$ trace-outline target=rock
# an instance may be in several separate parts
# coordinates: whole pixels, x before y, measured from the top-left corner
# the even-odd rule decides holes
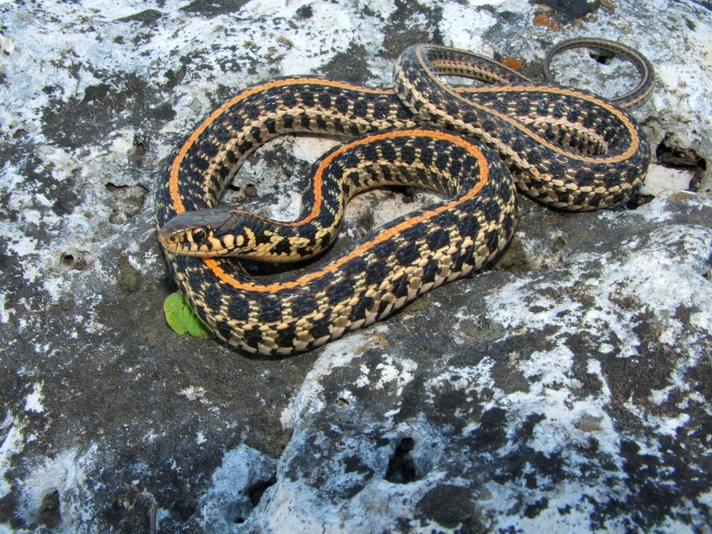
[[[0,532],[57,532],[474,532],[488,530],[704,530],[712,521],[711,417],[712,182],[709,162],[712,152],[711,12],[698,2],[594,2],[569,4],[524,1],[348,2],[266,0],[180,3],[172,1],[155,3],[2,3],[0,37],[0,274],[0,402]],[[241,88],[280,75],[317,73],[375,85],[389,85],[394,58],[406,45],[425,39],[521,62],[523,73],[538,78],[544,52],[554,42],[581,35],[620,39],[649,56],[656,68],[657,87],[651,99],[634,112],[664,164],[676,166],[675,174],[660,166],[639,208],[571,215],[555,212],[523,199],[517,237],[493,269],[433,291],[388,320],[304,355],[282,360],[250,359],[212,341],[175,336],[165,324],[161,304],[174,287],[155,239],[152,194],[164,159],[203,116]],[[283,218],[295,213],[309,161],[328,149],[324,140],[283,139],[255,154],[228,189],[225,200]],[[557,62],[558,79],[608,94],[623,91],[632,79],[620,61],[605,66],[573,52]],[[427,202],[429,197],[387,191],[357,199],[343,241]]]
[[[621,521],[630,521],[643,530],[684,524],[702,529],[709,518],[698,491],[709,482],[709,378],[712,367],[712,261],[712,204],[686,192],[659,198],[634,212],[618,212],[609,219],[609,233],[586,232],[566,241],[558,266],[529,272],[487,273],[468,282],[429,317],[401,317],[408,326],[402,337],[384,330],[385,347],[369,331],[350,337],[347,351],[333,343],[311,369],[293,405],[293,435],[279,461],[276,483],[245,526],[246,532],[381,531],[395,532],[438,531],[478,532],[511,527],[537,531],[544,523],[568,531],[612,529]],[[432,321],[452,325],[452,332],[421,336]],[[568,217],[558,229],[567,236],[578,232],[580,222]],[[616,250],[608,250],[611,238],[619,244]]]

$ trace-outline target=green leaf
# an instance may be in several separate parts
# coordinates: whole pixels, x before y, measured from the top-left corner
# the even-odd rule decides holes
[[[167,323],[173,331],[180,335],[187,333],[194,337],[214,337],[214,335],[200,319],[191,308],[180,291],[177,291],[166,298],[164,302],[164,311]]]

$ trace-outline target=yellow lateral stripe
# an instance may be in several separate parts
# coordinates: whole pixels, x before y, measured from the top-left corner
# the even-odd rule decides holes
[[[275,88],[304,84],[319,85],[360,92],[385,95],[393,94],[393,89],[376,89],[357,86],[344,82],[333,81],[314,77],[300,77],[298,78],[285,78],[267,82],[245,90],[226,102],[211,113],[188,137],[178,152],[170,168],[169,177],[169,191],[174,210],[178,214],[186,211],[182,201],[179,189],[179,177],[180,169],[188,152],[202,134],[206,130],[232,106],[258,93]]]
[[[604,108],[614,115],[624,124],[631,137],[631,144],[624,153],[610,158],[602,157],[591,157],[580,154],[576,154],[575,158],[581,161],[604,164],[623,161],[629,158],[639,149],[639,139],[635,127],[627,115],[608,103],[593,96],[582,93],[575,90],[561,87],[550,88],[557,93],[578,98],[587,101]],[[522,124],[506,115],[488,107],[463,99],[461,95],[442,81],[439,75],[430,68],[429,61],[424,58],[423,51],[428,48],[433,48],[433,45],[420,45],[416,48],[417,58],[421,66],[440,87],[451,95],[467,104],[499,118],[507,122],[533,139],[538,143],[558,153],[570,157],[570,153],[551,143],[537,134],[525,128]],[[493,86],[477,87],[467,91],[471,93],[502,92],[541,92],[548,87],[540,85],[518,86]],[[459,52],[467,54],[464,50]]]
[[[463,148],[477,159],[480,169],[480,178],[476,186],[458,200],[446,203],[417,217],[410,218],[380,234],[373,240],[358,246],[349,253],[319,270],[305,274],[292,281],[263,285],[249,284],[242,283],[224,271],[216,259],[208,258],[203,259],[206,266],[214,275],[224,283],[241,290],[266,293],[272,293],[282,290],[299,287],[330,272],[338,269],[353,258],[363,256],[371,248],[390,239],[404,229],[424,221],[433,216],[449,210],[462,203],[469,200],[478,194],[487,182],[489,178],[489,164],[484,154],[476,147],[461,137],[440,131],[413,129],[415,130],[397,130],[380,134],[376,134],[344,146],[329,155],[325,161],[332,160],[346,150],[354,146],[371,143],[378,140],[421,135],[450,142]]]
[[[243,91],[212,112],[188,137],[177,154],[171,166],[169,176],[169,192],[176,214],[186,212],[179,190],[179,172],[187,153],[203,132],[228,109],[243,100],[269,89],[301,84],[310,84],[381,95],[392,95],[394,90],[355,86],[348,83],[328,80],[312,77],[301,77],[280,79],[261,84]],[[607,102],[571,89],[557,88],[557,93],[582,99],[604,108],[621,120],[631,135],[631,144],[625,152],[613,158],[599,157],[595,158],[577,154],[575,158],[592,163],[613,163],[627,159],[638,149],[639,141],[635,128],[629,118]],[[418,58],[424,68],[443,89],[458,99],[462,99],[460,92],[476,93],[501,92],[542,92],[542,86],[517,86],[513,87],[491,86],[453,89],[441,82],[439,76],[430,69],[422,56],[422,47],[418,47]],[[505,115],[485,106],[469,101],[464,101],[469,105],[500,118],[555,152],[568,156],[571,154],[524,127],[518,122]]]

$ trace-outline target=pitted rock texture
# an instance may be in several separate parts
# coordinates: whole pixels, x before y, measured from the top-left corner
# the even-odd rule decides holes
[[[276,483],[261,513],[248,521],[249,532],[308,532],[325,525],[328,531],[478,531],[539,528],[544,524],[575,530],[665,529],[684,524],[703,529],[708,518],[705,492],[710,480],[709,374],[712,370],[712,316],[710,312],[712,253],[712,203],[701,204],[692,194],[674,194],[611,221],[611,231],[604,238],[592,234],[577,236],[558,268],[488,277],[486,297],[477,297],[481,282],[448,299],[448,312],[436,313],[433,320],[450,321],[460,333],[465,322],[478,326],[475,335],[452,336],[449,342],[436,337],[369,345],[367,334],[350,339],[361,349],[343,352],[331,346],[312,368],[294,405],[294,434],[279,462]],[[615,235],[619,248],[610,252],[594,252]],[[477,331],[486,329],[497,333],[482,341]],[[560,228],[567,233],[576,222],[570,218]],[[422,358],[423,348],[438,358]]]
[[[707,3],[694,1],[538,2],[522,0],[405,2],[312,0],[68,2],[53,1],[0,3],[0,337],[0,475],[0,532],[300,532],[661,531],[703,530],[712,522],[711,405],[712,216],[710,178],[712,95],[712,12]],[[249,359],[209,340],[176,336],[165,324],[161,303],[174,288],[154,235],[152,195],[164,160],[201,118],[242,88],[280,75],[321,74],[369,85],[390,85],[394,59],[406,45],[427,40],[519,62],[525,75],[540,77],[544,52],[553,43],[576,35],[619,39],[647,55],[656,67],[656,92],[633,114],[668,167],[653,165],[641,207],[575,215],[559,213],[521,199],[521,222],[512,245],[492,270],[433,291],[388,320],[305,355],[281,360]],[[228,187],[224,201],[285,219],[296,214],[309,163],[328,148],[324,139],[284,138],[255,153]],[[609,95],[626,90],[635,76],[617,59],[606,65],[573,51],[557,60],[559,80]],[[340,247],[392,217],[429,202],[422,193],[385,191],[356,199]]]

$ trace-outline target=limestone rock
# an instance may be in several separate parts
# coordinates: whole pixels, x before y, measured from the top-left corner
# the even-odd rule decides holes
[[[516,0],[407,2],[296,0],[0,2],[0,340],[0,532],[448,532],[573,530],[646,531],[704,530],[712,523],[711,402],[712,219],[711,190],[712,14],[702,1],[557,2]],[[388,320],[305,355],[283,360],[249,359],[210,340],[177,337],[165,324],[161,304],[173,288],[154,233],[152,193],[164,159],[201,118],[240,89],[279,75],[322,74],[362,84],[389,85],[394,59],[405,46],[420,41],[438,42],[521,63],[524,74],[539,77],[546,48],[576,35],[620,39],[648,56],[655,64],[657,85],[652,98],[632,114],[646,132],[661,164],[654,167],[641,207],[576,215],[552,212],[523,198],[518,236],[493,269],[433,291]],[[235,178],[224,200],[285,218],[296,211],[310,161],[327,149],[326,141],[286,138],[257,152]],[[584,53],[560,57],[559,80],[612,95],[634,81],[623,62],[600,64]],[[426,196],[382,192],[358,199],[344,233],[345,241],[427,201]]]

